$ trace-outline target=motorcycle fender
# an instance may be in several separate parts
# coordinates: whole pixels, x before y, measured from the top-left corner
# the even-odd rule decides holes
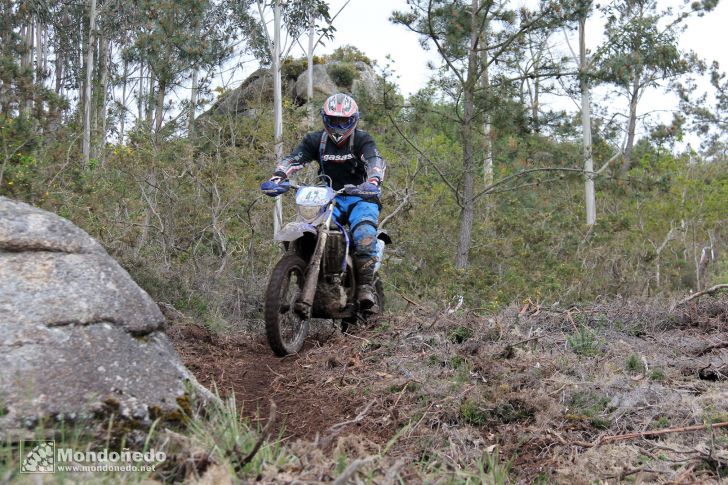
[[[310,233],[315,236],[317,235],[317,231],[316,227],[308,223],[302,222],[291,222],[284,226],[275,237],[275,240],[281,242],[292,242],[302,237],[306,233]]]

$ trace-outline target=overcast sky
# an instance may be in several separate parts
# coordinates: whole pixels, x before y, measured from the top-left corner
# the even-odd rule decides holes
[[[351,0],[336,19],[334,25],[337,30],[334,42],[324,48],[321,52],[329,52],[338,46],[348,44],[354,45],[382,66],[386,63],[386,56],[390,55],[395,60],[395,68],[400,76],[399,82],[403,95],[411,94],[424,86],[429,75],[426,65],[428,58],[437,61],[437,55],[432,51],[423,50],[418,41],[418,36],[401,26],[394,25],[388,20],[393,10],[407,10],[406,0]],[[724,69],[728,68],[728,0],[722,0],[714,11],[702,18],[694,17],[688,20],[688,29],[683,35],[681,44],[683,48],[694,50],[707,59],[718,60]],[[602,23],[601,19],[594,19],[589,27],[593,33],[588,32],[587,38],[589,45],[596,45],[601,39]],[[345,0],[329,0],[330,10],[334,14],[345,4]],[[662,0],[660,4],[666,6],[677,6],[682,2]]]
[[[422,49],[417,35],[402,26],[392,24],[388,19],[394,10],[407,10],[406,0],[351,0],[335,19],[334,24],[336,31],[334,40],[316,50],[317,55],[326,54],[343,45],[353,45],[377,62],[380,68],[386,65],[388,55],[394,62],[393,67],[399,77],[397,81],[405,97],[424,87],[432,73],[427,69],[428,59],[439,65],[440,61],[436,51]],[[728,0],[722,0],[714,11],[703,17],[692,16],[687,22],[688,28],[682,35],[680,45],[682,49],[694,51],[710,62],[717,59],[723,70],[728,69],[728,39],[726,21],[728,17]],[[676,96],[654,88],[642,96],[637,114],[651,113],[646,119],[651,124],[657,119],[668,124],[678,104]],[[257,62],[247,56],[242,69],[232,69],[219,77],[213,85],[223,85],[230,89],[240,84],[257,66]],[[593,92],[593,104],[609,107],[612,112],[627,112],[627,99],[615,98],[605,86]],[[577,101],[562,97],[551,96],[540,99],[543,109],[578,111]],[[602,35],[604,19],[594,16],[587,25],[587,46],[595,47],[603,40]],[[553,37],[553,49],[561,55],[569,55],[563,34],[558,34]],[[347,0],[329,0],[331,15],[336,14]],[[661,9],[671,6],[675,8],[682,4],[684,0],[658,0]],[[289,55],[300,57],[306,54],[295,45]],[[644,135],[649,126],[638,123],[638,136]],[[572,46],[576,48],[576,31],[572,35]],[[700,86],[703,90],[709,86],[705,80]]]

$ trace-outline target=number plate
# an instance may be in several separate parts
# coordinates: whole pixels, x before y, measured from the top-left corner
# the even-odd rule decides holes
[[[297,192],[296,199],[296,204],[304,206],[319,206],[326,205],[335,195],[332,189],[328,187],[303,187]]]

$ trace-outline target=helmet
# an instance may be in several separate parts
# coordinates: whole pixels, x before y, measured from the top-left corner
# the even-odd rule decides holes
[[[339,146],[344,144],[354,131],[359,119],[358,105],[353,98],[345,94],[338,93],[329,97],[325,102],[320,112],[323,122],[324,128],[332,140]]]

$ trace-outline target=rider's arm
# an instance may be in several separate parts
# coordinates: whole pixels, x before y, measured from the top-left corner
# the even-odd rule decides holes
[[[293,174],[304,167],[305,165],[318,157],[318,149],[320,134],[314,133],[309,133],[290,154],[278,162],[275,169],[274,175],[284,178],[288,178]]]
[[[367,181],[379,185],[383,182],[386,170],[386,162],[383,160],[374,140],[368,133],[362,133],[357,139],[361,140],[361,146],[360,148],[361,158],[365,165],[367,174]]]

